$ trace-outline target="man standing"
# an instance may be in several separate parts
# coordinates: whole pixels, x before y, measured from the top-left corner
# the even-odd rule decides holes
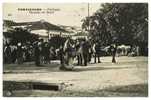
[[[90,64],[92,56],[93,53],[91,41],[89,38],[88,43],[88,61]]]
[[[88,56],[89,58],[89,45],[88,41],[84,40],[83,47],[83,56],[84,62],[84,66],[87,66],[87,63],[89,59]]]
[[[22,64],[23,62],[23,51],[22,44],[20,43],[18,43],[17,52],[17,60],[18,64]]]
[[[117,45],[116,44],[112,44],[110,48],[112,56],[112,63],[116,63],[115,57],[116,55],[117,49]]]
[[[77,54],[78,64],[76,65],[82,65],[82,44],[83,43],[79,42],[79,40],[77,40],[76,45],[76,50]]]
[[[10,64],[11,62],[11,48],[9,44],[8,43],[4,50],[5,55],[6,59],[5,58],[6,62],[6,63]]]
[[[63,46],[61,45],[59,49],[59,54],[58,54],[60,59],[60,63],[61,67],[64,66],[64,62],[63,51]]]
[[[97,62],[96,59],[98,59],[98,64],[99,63],[101,63],[100,58],[100,47],[97,41],[93,46],[94,56],[95,56],[94,63],[96,63]]]
[[[38,42],[35,46],[35,51],[34,49],[35,57],[35,64],[36,66],[40,66],[40,51],[39,44]]]

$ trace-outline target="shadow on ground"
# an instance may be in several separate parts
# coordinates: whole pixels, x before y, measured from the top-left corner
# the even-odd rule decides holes
[[[108,70],[121,69],[134,68],[132,67],[87,67],[89,68],[85,67],[83,68],[76,68],[72,71],[78,72],[83,71],[91,71],[104,70]]]
[[[147,97],[148,95],[148,84],[136,84],[132,85],[118,86],[111,86],[103,89],[92,91],[76,91],[68,90],[64,89],[60,91],[61,90],[56,91],[50,90],[44,89],[46,90],[39,88],[40,89],[35,89],[31,88],[31,82],[27,83],[28,82],[13,82],[9,81],[7,82],[3,82],[3,96],[6,97]]]
[[[95,66],[89,67],[91,66],[87,67],[88,66],[83,66],[77,67],[76,65],[72,71],[59,70],[59,66],[61,65],[57,64],[53,64],[51,65],[46,65],[38,66],[30,67],[33,65],[27,66],[20,66],[16,67],[15,65],[10,67],[11,66],[6,66],[4,69],[3,73],[5,74],[10,73],[38,73],[53,72],[76,72],[87,71],[91,71],[104,70],[108,70],[121,69],[125,69],[134,68],[134,65],[133,67],[131,66],[125,65],[124,67],[118,66],[120,67],[115,67],[115,64],[112,68],[111,66],[106,66],[102,65],[103,67],[99,66]]]

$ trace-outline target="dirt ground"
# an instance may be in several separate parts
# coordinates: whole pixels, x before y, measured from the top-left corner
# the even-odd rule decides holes
[[[93,64],[93,60],[88,66],[75,66],[74,70],[72,71],[60,71],[59,68],[59,62],[57,61],[52,62],[50,65],[44,65],[40,67],[36,67],[33,62],[29,63],[25,63],[22,65],[13,64],[9,65],[4,65],[3,72],[3,81],[33,81],[49,83],[64,83],[65,85],[64,89],[61,91],[36,90],[17,90],[19,91],[14,90],[11,96],[43,96],[61,96],[65,97],[72,96],[82,96],[91,97],[95,96],[100,97],[116,97],[128,97],[132,96],[137,97],[137,96],[141,97],[145,97],[148,96],[148,58],[146,57],[117,57],[117,63],[113,64],[112,62],[111,64],[111,57],[102,57],[101,59],[102,63]],[[8,96],[6,95],[4,94],[4,96]]]

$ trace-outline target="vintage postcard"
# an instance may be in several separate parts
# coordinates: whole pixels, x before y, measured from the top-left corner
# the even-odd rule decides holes
[[[148,3],[3,3],[3,80],[3,96],[6,97],[148,97],[148,21]]]

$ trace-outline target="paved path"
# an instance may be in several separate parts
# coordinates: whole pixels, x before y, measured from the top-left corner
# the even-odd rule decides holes
[[[24,81],[38,81],[54,83],[61,83],[63,82],[67,84],[71,84],[71,86],[66,87],[65,90],[80,91],[92,91],[104,89],[111,86],[123,86],[130,85],[143,84],[147,84],[148,82],[148,70],[147,57],[118,57],[117,59],[117,63],[112,65],[111,61],[111,57],[104,57],[102,58],[101,59],[102,63],[96,64],[90,64],[86,67],[82,66],[75,66],[75,67],[74,71],[59,71],[58,68],[59,65],[51,64],[54,66],[47,65],[43,67],[36,67],[32,64],[25,64],[21,66],[11,65],[5,65],[4,71],[3,80],[7,80]]]

